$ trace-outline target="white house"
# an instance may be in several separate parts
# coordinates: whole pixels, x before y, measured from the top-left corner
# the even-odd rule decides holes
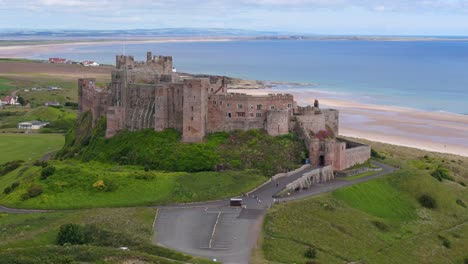
[[[19,105],[18,100],[18,96],[15,97],[11,96],[7,96],[5,97],[1,100],[3,105]]]
[[[34,121],[24,122],[19,123],[18,125],[18,129],[33,130],[37,130],[42,128],[49,124],[48,122],[44,122],[35,120]]]
[[[82,65],[87,67],[90,66],[99,66],[99,64],[97,62],[93,61],[85,60],[87,61],[84,61],[81,63]]]

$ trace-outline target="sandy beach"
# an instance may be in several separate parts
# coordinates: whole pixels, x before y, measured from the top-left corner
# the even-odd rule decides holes
[[[262,89],[254,90],[250,89],[240,90],[232,90],[232,92],[240,92],[250,94],[285,93],[289,93],[294,95],[299,105],[313,104],[314,99],[318,99],[321,107],[335,108],[340,110],[340,135],[345,136],[365,139],[437,152],[448,153],[464,156],[468,156],[468,116],[450,113],[428,112],[407,108],[367,104],[333,98],[325,93],[312,91],[282,90],[277,88],[275,89]]]
[[[89,41],[78,42],[62,43],[53,44],[25,45],[4,46],[0,46],[0,58],[26,58],[35,55],[44,53],[55,52],[59,50],[63,50],[73,48],[79,46],[93,46],[117,44],[133,44],[156,43],[172,43],[195,42],[221,42],[237,40],[247,38],[235,37],[237,38],[223,37],[181,37],[177,38],[162,38],[130,40],[111,40]]]

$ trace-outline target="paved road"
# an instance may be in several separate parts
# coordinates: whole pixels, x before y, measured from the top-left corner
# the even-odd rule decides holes
[[[19,214],[24,214],[41,213],[50,212],[50,210],[44,210],[26,209],[18,209],[5,207],[0,205],[0,213],[4,213]]]
[[[217,201],[205,203],[198,203],[187,205],[179,205],[159,207],[158,217],[155,222],[156,231],[153,239],[154,243],[189,254],[205,257],[229,264],[234,263],[240,264],[248,262],[253,249],[256,245],[261,228],[265,211],[276,202],[284,202],[313,196],[347,186],[371,180],[393,172],[394,168],[379,162],[373,162],[373,164],[382,167],[382,171],[371,176],[350,181],[336,179],[327,183],[315,185],[305,191],[297,192],[286,198],[273,199],[273,196],[285,188],[287,184],[297,179],[305,173],[314,169],[310,167],[299,173],[270,182],[251,193],[248,197],[243,197],[243,203],[247,205],[245,209],[229,207],[229,200]]]

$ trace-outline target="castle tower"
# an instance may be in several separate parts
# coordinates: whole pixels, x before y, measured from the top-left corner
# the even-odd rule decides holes
[[[267,114],[267,118],[266,129],[269,135],[274,136],[284,135],[289,133],[289,119],[290,115],[289,110],[268,110]]]
[[[147,63],[151,62],[152,58],[152,52],[147,52]]]
[[[207,113],[208,90],[210,86],[208,79],[186,79],[184,82],[184,90],[183,97],[184,95],[183,108],[183,125],[182,140],[185,142],[201,142],[206,135]]]
[[[166,86],[164,85],[158,85],[156,89],[157,89],[155,93],[156,94],[155,103],[155,130],[158,131],[162,131],[168,128],[169,128],[169,118],[168,99],[169,101],[168,94],[168,90]]]

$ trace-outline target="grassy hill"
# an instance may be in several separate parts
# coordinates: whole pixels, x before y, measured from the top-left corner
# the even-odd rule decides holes
[[[109,139],[104,138],[106,126],[104,118],[92,129],[91,124],[92,116],[88,111],[81,118],[73,130],[68,133],[64,149],[58,153],[57,157],[61,159],[78,159],[85,162],[90,161],[97,161],[122,165],[141,165],[150,170],[195,172],[204,171],[212,171],[220,167],[229,170],[254,170],[265,176],[270,176],[279,172],[298,167],[306,156],[306,152],[303,142],[293,134],[275,137],[270,136],[264,131],[259,130],[243,131],[236,131],[228,133],[215,133],[208,136],[204,142],[192,144],[182,143],[180,132],[170,129],[160,132],[149,129],[133,132],[123,131]]]
[[[379,179],[345,188],[313,198],[274,206],[267,214],[263,230],[262,247],[254,256],[252,263],[343,263],[347,262],[366,263],[463,263],[468,256],[466,249],[468,245],[468,191],[466,185],[468,181],[468,158],[445,154],[440,154],[377,143],[368,142],[388,163],[401,167],[401,170]],[[432,198],[434,203],[423,202],[422,196]],[[440,179],[437,172],[440,168],[447,173]],[[310,250],[316,254],[312,259],[310,254],[305,254]]]
[[[153,233],[153,226],[156,210],[149,208],[123,208],[119,209],[98,209],[74,211],[65,211],[37,214],[0,214],[0,225],[2,232],[0,232],[0,263],[30,264],[35,263],[144,263],[156,263],[160,264],[173,263],[212,263],[207,260],[190,256],[151,244]],[[57,240],[60,227],[67,224],[75,224],[93,231],[93,240],[85,245],[67,245],[61,246],[57,244]],[[128,247],[127,252],[118,248],[123,246]]]

